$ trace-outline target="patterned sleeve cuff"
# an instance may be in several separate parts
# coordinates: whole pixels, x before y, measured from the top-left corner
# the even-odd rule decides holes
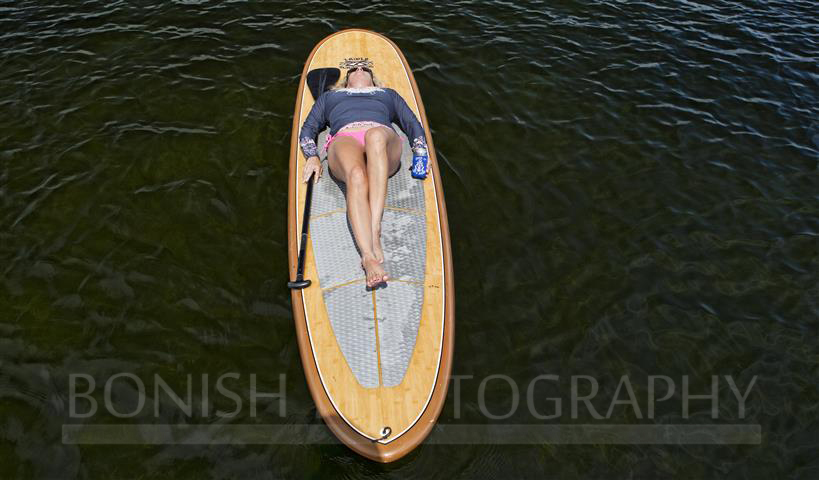
[[[412,140],[412,149],[415,149],[420,147],[426,149],[427,149],[427,145],[423,137],[418,137]]]
[[[314,140],[308,137],[300,138],[300,146],[306,158],[309,158],[314,156],[318,157],[318,149],[316,144]]]

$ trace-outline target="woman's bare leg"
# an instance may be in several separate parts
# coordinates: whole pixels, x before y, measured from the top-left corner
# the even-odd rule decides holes
[[[377,127],[367,130],[365,135],[366,163],[369,192],[369,204],[371,212],[371,235],[374,254],[380,263],[384,261],[384,256],[381,244],[381,225],[387,190],[387,182],[389,175],[395,171],[400,164],[401,148],[400,138],[391,128],[383,127]]]
[[[368,197],[369,188],[366,165],[364,161],[364,150],[358,142],[350,137],[340,137],[332,142],[329,152],[329,165],[333,175],[346,183],[347,192],[346,196],[347,212],[356,242],[361,252],[362,266],[365,270],[367,286],[371,287],[387,280],[387,275],[374,253],[373,248],[371,212]]]

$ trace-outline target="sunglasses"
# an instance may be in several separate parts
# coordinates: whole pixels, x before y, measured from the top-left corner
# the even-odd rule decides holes
[[[359,69],[360,69],[368,73],[372,76],[373,76],[373,72],[370,68],[361,66],[357,66],[357,67],[350,68],[347,73],[347,78],[353,72]]]

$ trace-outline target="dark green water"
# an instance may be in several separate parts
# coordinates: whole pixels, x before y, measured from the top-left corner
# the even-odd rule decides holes
[[[368,478],[651,477],[816,478],[819,474],[819,169],[819,27],[816,1],[671,2],[303,2],[1,2],[0,17],[0,478]],[[115,373],[132,372],[152,391],[155,374],[183,393],[187,376],[240,374],[233,384],[247,405],[249,375],[256,374],[261,391],[274,391],[285,374],[286,416],[279,417],[277,402],[263,402],[255,418],[245,409],[228,424],[320,424],[304,380],[295,337],[287,282],[286,189],[292,111],[301,67],[314,44],[335,30],[361,26],[387,35],[403,49],[421,89],[441,165],[453,243],[457,306],[454,374],[465,375],[457,402],[452,387],[439,424],[736,424],[761,426],[761,444],[743,445],[424,445],[396,464],[374,465],[340,445],[71,445],[61,441],[63,423],[225,423],[213,414],[188,416],[166,401],[157,417],[148,407],[135,419],[119,419],[103,411],[80,421],[70,415],[69,375],[86,373],[99,383],[93,397],[104,402],[102,384]],[[588,375],[599,381],[598,410],[605,413],[621,376],[628,375],[643,408],[642,420],[621,404],[607,420],[595,420],[584,408],[577,419],[536,420],[523,404],[528,383],[542,373],[561,376],[537,397],[566,395],[571,375]],[[712,419],[709,401],[693,401],[689,419],[680,416],[681,377],[690,377],[692,394],[708,393],[712,375],[731,375],[743,389],[757,376],[742,419],[726,382],[719,385],[719,418]],[[666,375],[678,384],[675,398],[658,405],[655,419],[645,419],[647,376]],[[521,389],[521,406],[506,420],[487,419],[480,400],[496,415],[510,410],[510,385],[482,378],[505,374]],[[134,409],[135,386],[119,381],[112,397],[120,412]],[[220,398],[223,411],[234,404]]]

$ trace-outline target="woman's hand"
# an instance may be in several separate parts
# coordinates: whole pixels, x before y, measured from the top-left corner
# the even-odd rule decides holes
[[[321,176],[322,170],[321,163],[318,156],[313,156],[307,159],[304,169],[304,173],[303,180],[306,183],[309,179],[311,174],[315,171],[315,176],[314,183],[316,183]]]

